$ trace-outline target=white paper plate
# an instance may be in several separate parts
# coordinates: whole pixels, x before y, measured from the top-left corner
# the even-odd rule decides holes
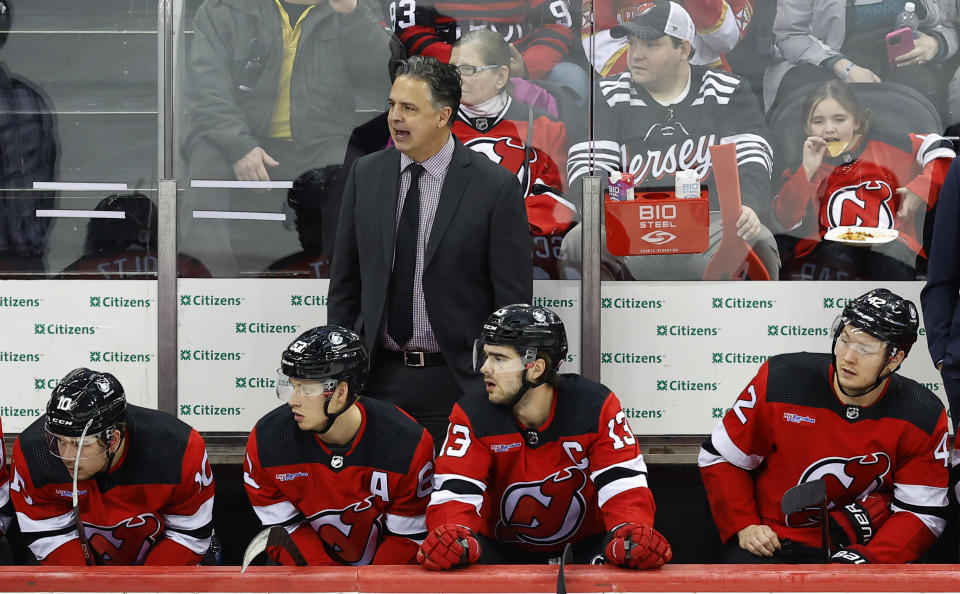
[[[887,243],[894,240],[899,236],[899,232],[895,229],[891,229],[868,227],[840,226],[828,230],[824,237],[829,240],[852,245],[862,245]],[[855,238],[843,237],[849,233],[866,234],[862,238]]]

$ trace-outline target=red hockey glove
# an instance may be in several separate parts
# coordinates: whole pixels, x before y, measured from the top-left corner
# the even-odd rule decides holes
[[[605,548],[605,555],[609,563],[630,568],[643,569],[659,568],[665,563],[670,561],[672,557],[672,550],[668,542],[661,534],[651,527],[636,523],[627,523],[619,526],[610,532],[608,542]]]
[[[480,558],[480,546],[474,533],[469,529],[463,526],[452,524],[445,524],[430,532],[417,553],[417,561],[428,569],[435,570],[444,570],[475,562]]]
[[[830,561],[834,563],[857,564],[868,564],[872,563],[868,557],[865,548],[859,545],[851,545],[851,546],[840,550],[831,557]]]
[[[879,529],[891,515],[888,502],[885,498],[875,495],[871,495],[830,512],[831,536],[832,545],[837,548],[841,548],[856,544],[863,545],[868,544]]]

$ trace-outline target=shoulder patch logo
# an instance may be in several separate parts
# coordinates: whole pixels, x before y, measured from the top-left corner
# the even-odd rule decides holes
[[[507,444],[492,444],[490,447],[492,452],[497,453],[504,453],[517,448],[521,447],[521,442],[514,442]]]

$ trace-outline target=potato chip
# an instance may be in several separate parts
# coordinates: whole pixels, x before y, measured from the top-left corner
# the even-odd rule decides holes
[[[841,154],[847,147],[847,143],[838,139],[837,141],[832,141],[827,144],[827,151],[831,157],[835,157]]]

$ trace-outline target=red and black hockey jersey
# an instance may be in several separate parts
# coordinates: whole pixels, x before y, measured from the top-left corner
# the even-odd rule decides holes
[[[99,562],[105,565],[196,565],[209,547],[212,534],[214,481],[204,442],[197,431],[166,413],[129,405],[126,414],[126,449],[110,471],[78,482],[79,509],[86,536]],[[14,445],[11,472],[11,494],[21,532],[34,555],[44,565],[84,565],[72,509],[72,480],[63,461],[48,452],[42,416],[19,435]]]
[[[675,173],[684,169],[694,169],[708,188],[711,210],[719,210],[709,150],[710,145],[735,143],[742,203],[762,215],[769,209],[772,150],[767,139],[767,129],[756,98],[745,81],[736,75],[702,66],[691,66],[689,91],[678,103],[665,106],[653,99],[643,86],[634,83],[629,72],[600,80],[602,101],[598,101],[594,123],[594,140],[571,145],[567,166],[568,180],[574,194],[580,177],[621,171],[633,174],[637,188],[673,186]]]
[[[0,447],[0,537],[8,531],[13,519],[14,511],[9,494],[9,475],[6,462],[5,448]],[[2,424],[0,424],[0,445],[3,441]]]
[[[415,562],[416,553],[426,534],[424,513],[433,487],[433,441],[428,432],[395,406],[361,396],[357,403],[363,418],[360,430],[351,443],[341,447],[325,445],[314,432],[299,429],[289,408],[284,404],[262,418],[251,433],[247,444],[244,479],[247,493],[257,515],[265,526],[284,525],[310,565],[332,565],[403,564]]]
[[[825,478],[830,508],[837,509],[869,494],[887,499],[892,513],[865,548],[874,562],[903,563],[915,560],[942,532],[946,523],[949,450],[946,414],[941,401],[922,385],[894,373],[879,400],[867,408],[843,404],[834,393],[832,357],[827,354],[797,353],[775,356],[766,361],[700,450],[699,464],[715,521],[724,542],[749,525],[762,524],[772,527],[781,541],[786,538],[805,546],[822,546],[818,515],[801,512],[785,518],[779,508],[784,492],[800,483]]]
[[[531,551],[552,552],[562,550],[565,544],[608,531],[621,523],[634,522],[653,526],[655,505],[647,483],[647,468],[618,398],[606,387],[576,374],[564,374],[555,392],[552,410],[543,426],[533,429],[521,427],[510,409],[490,403],[485,392],[464,396],[452,409],[447,436],[437,460],[436,488],[426,514],[429,529],[449,523],[463,525],[486,537]]]
[[[880,227],[899,230],[898,239],[915,253],[923,255],[917,236],[917,222],[913,213],[906,221],[896,216],[902,199],[896,188],[905,187],[927,202],[927,210],[934,207],[947,171],[955,153],[951,142],[937,134],[899,134],[879,133],[867,138],[851,151],[832,158],[827,155],[809,182],[802,166],[794,172],[787,171],[784,175],[786,181],[774,201],[773,211],[781,225],[790,230],[815,212],[819,223],[810,236],[798,243],[796,250],[799,256],[813,249],[828,230],[840,226]]]
[[[330,259],[326,254],[304,250],[289,255],[268,265],[267,271],[273,276],[284,278],[329,278]]]
[[[691,59],[692,63],[730,70],[722,55],[732,50],[744,35],[752,17],[754,0],[683,0],[679,3],[686,9],[695,25],[696,33],[692,46],[694,53]],[[627,38],[614,38],[609,34],[612,27],[630,21],[649,0],[584,0],[581,40],[585,54],[597,72],[604,76],[624,72],[627,68]]]
[[[492,29],[501,35],[507,43],[513,44],[521,54],[530,79],[541,79],[560,61],[566,58],[576,39],[568,0],[420,0],[387,0],[390,19],[398,36],[404,44],[409,54],[431,56],[443,62],[449,62],[452,45],[465,32],[477,29]]]
[[[562,168],[555,160],[558,156],[563,164],[566,156],[566,131],[563,123],[535,110],[529,150],[526,145],[528,134],[528,105],[516,102],[508,96],[505,106],[498,114],[488,117],[471,117],[461,108],[452,129],[455,136],[467,147],[486,156],[515,174],[524,186],[525,203],[532,234],[537,235],[551,235],[565,232],[576,218],[576,207],[562,196],[564,187]]]

